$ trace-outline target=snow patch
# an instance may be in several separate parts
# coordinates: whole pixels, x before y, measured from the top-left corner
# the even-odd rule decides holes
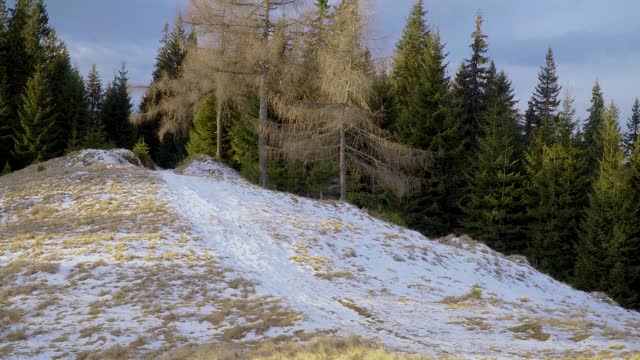
[[[97,164],[125,167],[141,167],[143,166],[140,160],[132,151],[124,149],[103,150],[87,149],[71,155],[65,159],[67,159],[66,167],[71,168],[84,167]]]

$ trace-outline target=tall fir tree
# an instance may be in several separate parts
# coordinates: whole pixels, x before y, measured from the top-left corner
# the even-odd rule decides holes
[[[12,134],[13,128],[9,120],[9,116],[10,112],[9,107],[4,97],[5,95],[0,87],[0,168],[4,170],[6,165],[10,170],[9,159],[10,152],[14,149],[9,149],[8,145],[12,143]]]
[[[530,144],[530,141],[533,137],[533,132],[538,122],[535,107],[532,99],[528,101],[528,105],[523,117],[523,122],[521,125],[521,132],[524,139],[523,143],[525,146]]]
[[[608,262],[611,266],[607,281],[609,295],[619,304],[625,307],[636,309],[640,309],[640,195],[640,187],[640,143],[637,143],[629,160],[629,167],[626,188],[624,192],[626,201],[623,221],[625,225],[626,236],[617,242],[609,242],[607,247],[608,257]]]
[[[540,269],[563,281],[568,281],[572,278],[575,261],[575,249],[578,229],[588,190],[585,174],[586,167],[581,148],[573,132],[576,125],[574,104],[574,99],[567,93],[563,101],[563,108],[559,115],[552,145],[546,145],[542,154],[529,154],[528,156],[541,156],[541,161],[529,161],[527,187],[529,198],[527,214],[527,236],[530,242],[528,252],[531,262]]]
[[[627,123],[627,132],[624,138],[625,149],[627,156],[631,156],[636,146],[637,140],[640,133],[640,99],[636,98],[633,105],[632,109],[632,113]]]
[[[584,125],[583,132],[583,143],[586,150],[587,161],[588,165],[591,170],[590,177],[595,177],[597,166],[603,150],[599,143],[597,138],[600,128],[604,122],[605,108],[605,103],[602,90],[598,81],[597,80],[592,89],[591,106],[588,110],[589,115]]]
[[[562,108],[559,113],[554,131],[554,136],[555,142],[566,144],[575,140],[575,138],[577,128],[577,122],[575,118],[576,110],[574,106],[575,102],[575,99],[568,90],[566,91],[562,100]]]
[[[106,134],[111,145],[120,148],[132,148],[135,138],[134,128],[130,120],[132,107],[131,99],[128,93],[128,73],[124,64],[107,90],[101,112],[101,118],[104,125]]]
[[[473,43],[469,46],[472,50],[472,54],[471,58],[464,61],[461,65],[456,75],[453,85],[453,93],[456,107],[457,107],[455,116],[459,119],[459,126],[462,133],[462,138],[466,140],[465,149],[466,154],[470,154],[476,145],[476,138],[481,135],[480,127],[482,114],[485,108],[484,99],[486,88],[488,69],[488,58],[486,55],[488,47],[487,40],[487,36],[482,32],[483,18],[479,12],[476,17],[476,30],[472,33]]]
[[[489,87],[486,92],[486,109],[482,116],[481,131],[476,154],[467,173],[468,188],[462,206],[464,216],[461,223],[468,232],[477,239],[500,251],[513,252],[521,250],[523,208],[521,189],[522,176],[520,172],[518,148],[518,116],[511,84],[504,72],[497,74],[493,63],[488,73]]]
[[[66,74],[65,81],[65,98],[69,103],[69,113],[67,113],[68,132],[68,136],[66,152],[74,151],[84,147],[86,138],[89,128],[89,109],[87,95],[84,82],[82,76],[77,68],[74,68]]]
[[[87,77],[86,86],[86,91],[88,110],[88,123],[85,137],[83,142],[85,147],[94,148],[104,148],[107,144],[107,136],[105,132],[105,126],[101,114],[104,102],[104,91],[101,79],[95,64],[94,63]]]
[[[178,77],[184,60],[186,56],[189,45],[195,41],[191,35],[186,31],[184,21],[180,13],[176,18],[173,30],[166,23],[163,29],[163,35],[161,41],[161,46],[156,57],[152,79],[153,83],[160,81],[165,77],[171,79]],[[186,156],[187,152],[185,147],[187,136],[180,134],[168,134],[161,140],[158,134],[162,115],[161,114],[136,125],[136,136],[144,140],[149,146],[152,159],[161,166],[168,167],[174,166]],[[158,104],[162,101],[162,94],[157,93],[153,96],[147,91],[140,104],[140,113],[146,113],[151,106]]]
[[[202,154],[214,157],[216,152],[216,126],[215,122],[216,116],[216,107],[215,100],[209,98],[199,105],[193,119],[193,126],[189,133],[189,139],[186,146],[187,152],[189,156],[193,156],[197,154]]]
[[[52,99],[42,66],[38,66],[32,77],[28,80],[26,90],[22,96],[23,100],[19,113],[19,122],[20,126],[17,130],[14,136],[14,155],[17,160],[18,167],[24,167],[34,162],[41,161],[47,158],[49,149],[52,145],[50,142],[49,132],[55,123],[55,118],[51,101]]]
[[[426,234],[436,236],[445,234],[451,231],[451,220],[448,214],[451,207],[449,193],[453,183],[452,178],[455,174],[453,161],[459,154],[461,141],[450,110],[449,80],[446,74],[444,48],[437,33],[430,31],[425,19],[426,14],[422,1],[417,1],[407,21],[402,37],[397,45],[395,62],[390,79],[395,118],[394,125],[399,140],[403,143],[419,149],[430,151],[436,156],[429,170],[421,170],[415,175],[425,180],[424,184],[416,194],[402,200],[401,208],[407,225]]]
[[[56,37],[55,31],[51,31],[47,43],[46,55],[48,60],[46,66],[46,76],[51,90],[53,111],[56,116],[56,121],[49,134],[52,139],[52,147],[49,151],[50,155],[54,157],[60,156],[69,150],[79,148],[81,143],[88,114],[84,86],[81,78],[71,64],[71,59],[65,44]]]
[[[418,121],[416,114],[422,105],[418,96],[415,95],[415,90],[426,85],[427,61],[430,34],[425,20],[426,12],[422,1],[418,0],[414,6],[407,20],[402,36],[396,45],[394,65],[390,77],[392,95],[394,100],[395,128],[400,138],[406,142],[412,136],[420,136],[413,128]]]
[[[609,278],[608,273],[613,266],[607,253],[611,244],[618,244],[627,240],[629,229],[624,220],[628,214],[626,204],[627,200],[626,185],[624,174],[624,152],[620,145],[622,140],[618,120],[618,111],[613,102],[604,112],[604,121],[599,127],[595,136],[602,151],[589,199],[589,205],[580,226],[580,238],[577,248],[577,258],[575,270],[575,283],[579,288],[587,290],[606,290],[609,286]]]
[[[545,57],[546,63],[541,68],[538,75],[538,83],[531,100],[531,104],[534,116],[531,122],[532,129],[531,134],[539,144],[550,144],[553,136],[558,114],[558,108],[561,102],[559,98],[561,87],[558,83],[558,77],[552,49],[549,48]]]
[[[8,55],[8,38],[9,12],[6,4],[6,0],[0,0],[0,167],[4,167],[8,162],[10,158],[10,153],[12,149],[11,144],[12,141],[10,137],[13,126],[13,122],[10,116],[10,110],[8,102],[9,95],[7,91],[7,85],[8,77],[6,64],[9,62]]]

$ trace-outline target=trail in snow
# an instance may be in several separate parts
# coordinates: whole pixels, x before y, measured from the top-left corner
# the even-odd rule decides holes
[[[376,338],[392,348],[438,355],[512,357],[527,354],[561,354],[566,351],[607,349],[613,343],[607,333],[628,334],[623,342],[626,350],[640,349],[637,326],[640,322],[640,314],[596,301],[593,297],[556,281],[526,265],[518,265],[483,246],[452,239],[453,246],[431,241],[418,234],[374,219],[350,205],[322,203],[262,189],[245,182],[233,171],[210,160],[192,163],[179,175],[169,171],[162,172],[162,176],[174,197],[175,210],[187,218],[209,247],[222,257],[222,263],[258,283],[258,292],[282,298],[289,306],[307,316],[299,327],[309,331],[335,329],[341,334],[354,333],[365,337]],[[539,341],[513,333],[509,328],[529,323],[540,324],[549,340]],[[482,289],[482,300],[452,304],[442,301],[449,296],[459,296],[469,292],[474,285]],[[573,335],[588,330],[592,336],[580,342],[569,340]],[[578,322],[586,324],[584,329],[578,326]]]

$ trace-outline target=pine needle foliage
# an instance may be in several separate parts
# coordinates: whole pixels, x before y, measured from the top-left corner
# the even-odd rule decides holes
[[[51,139],[48,135],[55,123],[55,116],[51,102],[51,97],[42,66],[38,66],[37,70],[28,81],[26,91],[22,97],[22,105],[19,111],[19,127],[16,132],[13,139],[15,144],[14,155],[23,166],[46,159],[48,150],[52,147]]]

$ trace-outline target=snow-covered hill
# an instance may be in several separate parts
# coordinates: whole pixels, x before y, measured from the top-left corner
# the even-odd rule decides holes
[[[85,358],[95,353],[104,357],[128,356],[153,358],[184,345],[210,342],[251,344],[268,339],[307,339],[315,334],[356,335],[379,341],[390,349],[442,357],[480,358],[555,357],[586,355],[630,356],[640,350],[640,314],[623,309],[551,279],[516,258],[511,260],[465,237],[430,240],[417,233],[377,220],[351,205],[313,201],[288,194],[265,190],[244,181],[233,170],[203,157],[176,171],[151,171],[138,167],[134,155],[124,151],[86,151],[0,177],[0,358]]]

